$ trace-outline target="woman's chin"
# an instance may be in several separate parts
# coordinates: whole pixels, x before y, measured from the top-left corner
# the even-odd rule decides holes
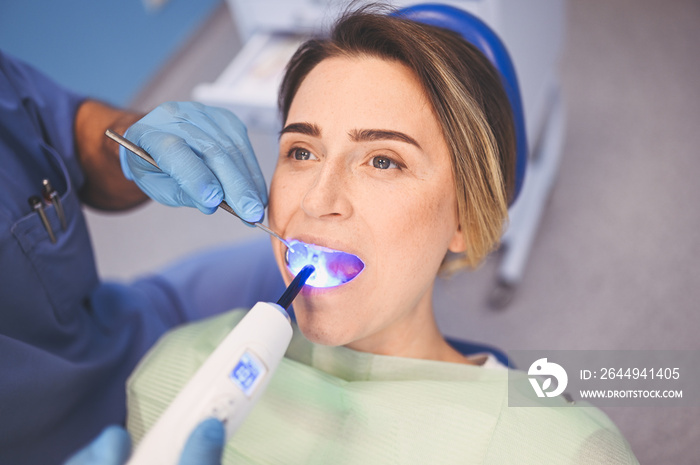
[[[348,333],[347,328],[337,322],[319,321],[309,321],[302,315],[297,314],[297,324],[300,330],[306,339],[315,344],[330,346],[342,346],[350,343],[353,339]]]
[[[357,292],[350,292],[350,284],[333,289],[307,289],[314,294],[308,296],[306,287],[294,302],[294,310],[297,324],[301,332],[310,342],[330,346],[343,346],[351,343],[363,334],[364,322],[368,321],[366,312],[362,308],[367,306],[365,301],[358,302]]]
[[[302,333],[305,337],[308,340],[312,343],[315,344],[334,347],[339,346],[346,345],[339,340],[339,338],[333,337],[326,334],[322,334],[314,332],[310,333],[302,331]]]

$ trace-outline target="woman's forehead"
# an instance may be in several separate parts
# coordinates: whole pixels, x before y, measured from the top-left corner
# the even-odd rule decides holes
[[[413,71],[399,62],[364,56],[356,57],[336,57],[323,60],[304,79],[293,99],[286,123],[305,122],[317,125],[322,131],[330,125],[345,132],[356,130],[375,129],[395,130],[409,134],[415,138],[422,138],[421,133],[439,130],[439,126],[423,89]]]

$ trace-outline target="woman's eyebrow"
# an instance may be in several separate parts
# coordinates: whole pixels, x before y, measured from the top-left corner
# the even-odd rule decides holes
[[[395,140],[411,144],[422,150],[422,148],[416,140],[405,134],[397,131],[389,130],[381,130],[371,129],[357,130],[349,131],[349,135],[353,141],[358,142],[366,141],[389,140]]]
[[[319,138],[321,134],[320,128],[314,124],[303,122],[300,123],[292,123],[283,128],[280,132],[280,137],[286,133],[299,133]]]

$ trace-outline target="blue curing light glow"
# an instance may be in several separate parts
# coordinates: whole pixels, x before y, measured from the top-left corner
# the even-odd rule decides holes
[[[286,256],[287,266],[291,273],[296,276],[305,265],[313,265],[316,269],[306,282],[306,285],[316,288],[330,288],[346,283],[357,277],[364,268],[364,264],[360,258],[352,254],[294,240],[290,242],[291,248],[287,252]]]

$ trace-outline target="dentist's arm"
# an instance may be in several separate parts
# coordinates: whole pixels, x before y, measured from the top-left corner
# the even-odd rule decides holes
[[[127,432],[123,428],[116,426],[110,426],[105,429],[94,441],[69,459],[64,465],[124,465],[127,461],[130,454],[131,442]],[[185,446],[178,465],[220,465],[225,435],[224,427],[220,421],[211,418],[202,422],[191,434]]]
[[[106,129],[111,128],[122,134],[143,115],[117,109],[93,100],[86,100],[79,107],[74,119],[74,135],[78,157],[85,179],[79,193],[82,202],[94,208],[105,210],[124,210],[143,203],[148,198],[135,183],[128,180],[122,172],[119,157],[119,146],[104,135]]]

